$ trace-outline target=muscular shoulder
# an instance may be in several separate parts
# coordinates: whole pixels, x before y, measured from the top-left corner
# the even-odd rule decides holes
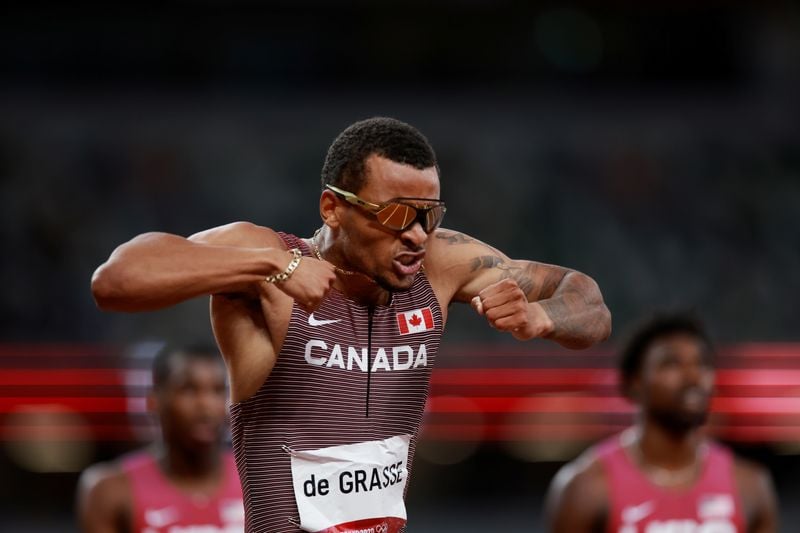
[[[606,480],[605,471],[600,460],[591,448],[577,458],[560,469],[553,480],[550,490],[551,495],[572,497],[577,496],[581,499],[601,496],[605,497],[606,491]]]
[[[105,529],[93,529],[91,524],[115,524],[122,523],[130,514],[131,490],[128,478],[118,462],[109,462],[96,464],[86,469],[79,478],[77,489],[77,509],[80,521],[85,531],[104,531]]]
[[[470,267],[475,265],[471,264],[477,255],[479,258],[481,254],[505,257],[501,252],[485,243],[467,234],[444,228],[439,228],[430,235],[428,245],[428,254],[437,267],[442,267],[446,268],[455,266]]]
[[[106,463],[99,463],[91,466],[84,471],[79,478],[78,489],[79,496],[92,499],[115,499],[128,496],[130,492],[130,487],[127,476],[118,462],[110,462]]]
[[[768,471],[764,467],[753,462],[739,457],[735,457],[733,466],[735,478],[742,491],[750,493],[762,490],[771,483],[771,477]]]
[[[605,469],[595,453],[594,449],[590,449],[573,461],[561,468],[551,483],[546,502],[546,510],[551,532],[573,532],[594,531],[603,527],[608,511],[607,487]]]
[[[238,221],[202,231],[190,236],[189,240],[202,243],[229,246],[254,247],[284,247],[283,242],[275,230],[246,221]]]
[[[750,461],[737,457],[734,460],[734,475],[746,517],[749,524],[772,524],[776,520],[777,510],[777,502],[771,476],[767,469]],[[769,528],[752,527],[751,530],[758,531],[773,531]]]
[[[434,286],[439,286],[457,301],[466,301],[485,285],[499,280],[503,273],[503,268],[508,266],[509,259],[498,250],[464,233],[441,228],[429,236],[425,263],[426,271]],[[464,289],[469,283],[476,286]]]
[[[426,270],[435,288],[445,295],[447,305],[452,301],[468,302],[485,288],[504,279],[512,279],[522,290],[530,302],[550,297],[570,270],[562,267],[525,259],[512,259],[500,250],[466,234],[442,228],[433,233],[429,240],[426,258]]]

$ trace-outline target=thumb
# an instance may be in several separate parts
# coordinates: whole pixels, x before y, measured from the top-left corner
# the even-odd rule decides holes
[[[480,296],[476,296],[471,299],[470,304],[473,309],[480,315],[484,315],[483,305]]]

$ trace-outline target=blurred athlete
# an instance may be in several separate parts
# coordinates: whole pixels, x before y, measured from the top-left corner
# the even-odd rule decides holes
[[[243,222],[211,229],[187,238],[163,233],[145,233],[118,247],[95,273],[91,285],[96,302],[103,310],[142,311],[164,308],[196,296],[211,295],[212,326],[230,373],[233,441],[244,492],[248,532],[271,533],[305,531],[399,531],[406,522],[404,498],[432,371],[451,302],[467,302],[495,328],[522,340],[545,338],[573,348],[587,347],[609,336],[611,319],[597,284],[588,276],[565,267],[514,259],[466,234],[439,228],[446,209],[440,197],[439,169],[433,149],[418,129],[390,118],[372,118],[350,125],[330,146],[323,168],[319,212],[324,224],[310,239]],[[496,207],[474,199],[474,212],[502,216]]]
[[[707,438],[702,428],[707,419],[714,378],[713,347],[701,323],[687,315],[661,315],[641,325],[622,352],[620,366],[622,392],[639,407],[638,419],[633,427],[593,447],[560,471],[552,482],[547,505],[550,531],[557,533],[607,532],[614,533],[773,533],[777,531],[776,499],[769,474],[762,468],[733,456],[729,449]]]
[[[148,398],[148,406],[159,418],[163,438],[149,449],[132,453],[110,463],[91,466],[82,475],[78,483],[77,513],[83,533],[235,533],[244,531],[244,514],[242,494],[232,454],[223,444],[226,415],[226,381],[224,365],[217,351],[199,348],[188,348],[177,350],[163,350],[155,359],[153,369],[153,389]]]

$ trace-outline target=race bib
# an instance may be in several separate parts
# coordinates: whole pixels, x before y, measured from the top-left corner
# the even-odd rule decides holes
[[[403,497],[408,476],[407,466],[410,438],[409,434],[378,441],[372,441],[305,451],[290,450],[294,492],[300,515],[301,530],[319,533],[396,533],[405,525],[407,517]]]

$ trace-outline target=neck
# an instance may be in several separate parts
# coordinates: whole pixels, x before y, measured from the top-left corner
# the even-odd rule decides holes
[[[383,305],[389,302],[390,292],[382,287],[371,277],[364,273],[354,270],[349,270],[342,267],[343,262],[335,251],[332,243],[333,239],[326,225],[317,230],[309,242],[312,251],[317,259],[333,264],[337,277],[334,287],[342,293],[364,305]]]
[[[359,303],[363,305],[372,306],[386,305],[390,302],[391,293],[371,280],[365,281],[360,277],[352,277],[337,275],[337,281],[333,284],[338,290]]]
[[[627,437],[626,447],[641,469],[651,480],[660,485],[673,486],[686,485],[695,480],[699,472],[705,447],[704,437],[699,428],[681,433],[670,432],[655,424],[644,421],[631,429]]]
[[[217,445],[205,447],[201,450],[188,452],[177,445],[170,445],[164,443],[157,449],[156,456],[162,469],[168,477],[180,479],[196,479],[209,477],[217,473],[221,463],[220,459],[221,455]]]

